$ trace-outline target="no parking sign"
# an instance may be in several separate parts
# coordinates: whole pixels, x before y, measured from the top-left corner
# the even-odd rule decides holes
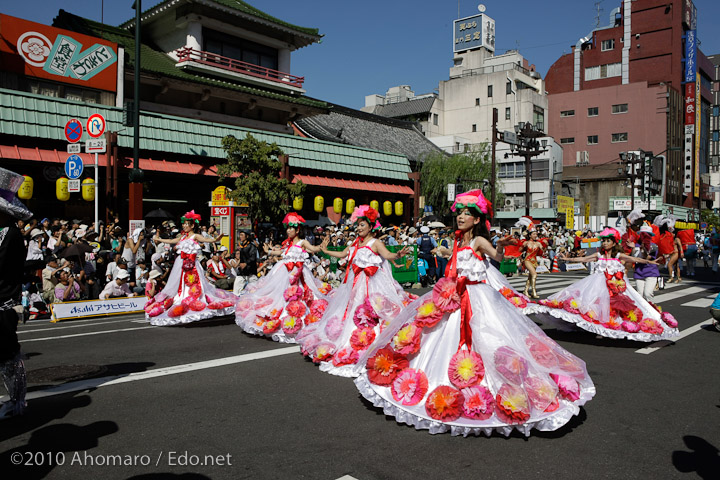
[[[83,129],[82,125],[79,120],[75,119],[70,119],[66,124],[64,131],[67,140],[71,143],[76,143],[81,139],[82,135]]]

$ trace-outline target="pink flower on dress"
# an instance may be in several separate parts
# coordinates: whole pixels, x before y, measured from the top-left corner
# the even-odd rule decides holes
[[[329,340],[334,341],[338,339],[342,332],[344,328],[344,324],[341,317],[336,315],[329,319],[325,326],[325,332]]]
[[[523,358],[513,349],[508,346],[504,346],[499,348],[495,351],[494,358],[495,367],[498,372],[510,382],[519,386],[527,374],[528,368],[527,361]]]
[[[525,343],[535,361],[542,366],[546,368],[551,369],[557,366],[558,360],[551,347],[545,342],[533,334],[529,334],[525,339]]]
[[[169,308],[172,307],[173,303],[173,298],[169,297],[170,298],[166,298],[163,303],[163,307],[165,308],[165,310],[171,309]]]
[[[190,286],[188,291],[188,295],[196,299],[200,297],[202,294],[202,289],[201,284],[197,283]]]
[[[224,302],[216,301],[214,301],[209,303],[208,302],[207,307],[210,309],[215,310],[219,310],[225,308]]]
[[[355,350],[360,351],[367,349],[374,340],[376,336],[375,332],[373,328],[358,328],[353,331],[350,340],[350,344]]]
[[[457,388],[462,389],[470,387],[479,384],[484,377],[485,373],[484,364],[480,355],[473,351],[465,350],[458,350],[451,358],[448,369],[448,376],[451,383]]]
[[[486,387],[479,385],[474,386],[462,389],[461,392],[464,398],[464,402],[462,408],[462,416],[472,419],[479,420],[485,420],[491,417],[494,411],[495,401],[490,391]]]
[[[556,299],[544,299],[546,300],[541,300],[538,302],[542,305],[552,308],[556,308],[556,309],[564,307],[563,306],[563,302],[560,301]]]
[[[556,411],[559,407],[559,401],[558,396],[556,396],[551,403],[544,411],[547,412],[552,412]]]
[[[584,362],[572,354],[564,350],[559,345],[555,345],[554,352],[558,360],[558,367],[566,373],[577,378],[584,378],[585,372]]]
[[[523,308],[527,307],[528,303],[528,301],[523,298],[519,296],[514,296],[510,298],[509,299],[509,300],[514,306],[519,308]]]
[[[288,303],[286,308],[286,312],[291,316],[296,317],[301,317],[305,315],[306,309],[305,305],[302,301],[296,300]]]
[[[318,363],[323,361],[327,361],[334,353],[336,349],[335,345],[329,342],[322,342],[315,348],[315,352],[313,362]]]
[[[436,306],[432,300],[427,300],[417,308],[417,315],[415,318],[415,323],[420,327],[431,328],[437,324],[444,314],[444,312]]]
[[[305,335],[301,340],[299,335],[297,338],[301,345],[301,353],[305,356],[311,356],[316,347],[320,344],[321,340],[320,336],[316,334]],[[305,329],[301,333],[301,335],[305,333]]]
[[[460,307],[460,297],[457,292],[457,285],[455,281],[448,277],[444,277],[435,284],[432,293],[432,298],[435,305],[444,312],[452,312],[456,310]]]
[[[296,300],[301,300],[303,296],[304,292],[302,286],[293,285],[289,287],[284,291],[283,296],[286,302],[290,302]]]
[[[259,298],[255,301],[254,309],[257,311],[262,309],[267,306],[271,305],[273,303],[273,299],[268,296],[264,296]]]
[[[399,372],[408,367],[408,361],[406,357],[395,352],[390,347],[386,347],[379,350],[368,360],[366,365],[368,378],[370,382],[376,385],[385,386],[390,385],[397,376]]]
[[[545,411],[552,403],[556,397],[558,392],[558,386],[547,377],[529,376],[525,382],[525,389],[530,402],[534,408],[541,411]]]
[[[323,282],[321,286],[319,288],[320,293],[324,294],[322,295],[327,295],[332,290],[332,286],[329,284],[325,282]]]
[[[646,333],[655,334],[659,334],[663,333],[663,328],[661,324],[655,320],[651,318],[647,317],[639,322],[640,330]]]
[[[661,320],[667,325],[672,328],[676,328],[678,327],[678,323],[674,317],[673,315],[668,312],[662,312],[661,315]]]
[[[269,319],[264,322],[263,327],[263,333],[267,335],[277,332],[280,328],[282,323],[280,319]]]
[[[495,401],[497,415],[500,420],[508,424],[521,424],[527,421],[530,417],[531,410],[528,398],[523,389],[517,386],[508,384],[503,384],[498,391]]]
[[[236,312],[245,312],[249,311],[253,308],[254,304],[255,303],[251,300],[247,298],[241,298],[237,303],[236,308]]]
[[[358,352],[354,350],[350,347],[346,347],[333,355],[332,362],[334,366],[339,367],[346,365],[350,365],[356,363],[358,359]]]
[[[319,318],[323,315],[328,305],[328,301],[324,299],[316,299],[311,302],[309,306],[311,314]]]
[[[622,329],[627,332],[630,333],[637,333],[640,329],[640,328],[639,324],[628,321],[623,321],[622,324]]]
[[[576,379],[563,375],[549,374],[553,381],[557,384],[560,395],[564,398],[573,402],[578,400],[580,397],[580,386]]]
[[[563,304],[564,309],[570,313],[576,314],[580,314],[580,309],[579,311],[580,306],[579,302],[575,299],[571,298],[564,301]]]
[[[622,322],[620,321],[616,318],[610,318],[607,322],[603,324],[604,327],[610,330],[620,330],[622,327]]]
[[[205,303],[199,300],[194,300],[188,305],[191,310],[196,311],[201,311],[205,309],[206,307]]]
[[[302,328],[303,324],[302,319],[295,317],[289,316],[285,316],[281,321],[281,327],[283,332],[287,335],[292,335],[298,332]]]
[[[316,316],[311,313],[311,314],[306,315],[303,320],[304,320],[305,325],[309,325],[316,322],[320,320],[320,318]]]
[[[189,310],[189,309],[188,305],[182,303],[174,306],[168,310],[168,316],[172,318],[178,317],[186,314]]]
[[[640,323],[643,319],[643,315],[642,311],[638,308],[634,308],[624,312],[620,315],[624,320],[635,323]]]
[[[163,305],[160,303],[156,303],[147,313],[150,318],[155,317],[163,313],[164,311]]]
[[[365,302],[357,307],[354,313],[353,320],[355,324],[359,327],[363,328],[368,327],[373,327],[378,324],[378,320],[379,318],[372,307]]]
[[[425,403],[425,409],[429,416],[434,419],[445,422],[449,422],[457,420],[460,416],[462,412],[462,407],[464,403],[464,397],[461,391],[450,386],[442,385],[437,387],[429,394]]]
[[[404,405],[416,405],[423,399],[428,390],[428,382],[427,377],[423,371],[410,368],[406,368],[400,371],[391,385],[391,392],[394,399]]]
[[[420,342],[422,329],[413,323],[409,323],[397,331],[390,342],[391,348],[398,353],[404,355],[411,355],[418,352],[420,348]]]

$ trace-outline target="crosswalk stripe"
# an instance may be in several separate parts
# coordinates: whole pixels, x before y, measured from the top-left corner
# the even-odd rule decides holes
[[[647,347],[635,351],[635,353],[646,354],[650,354],[681,339],[699,331],[704,327],[713,323],[713,319],[711,318],[681,331],[679,335],[670,340],[664,340],[656,342]]]
[[[716,285],[706,284],[699,284],[701,285],[678,289],[674,291],[654,296],[654,303],[659,303],[668,301],[701,292],[705,292],[710,289],[716,288]]]

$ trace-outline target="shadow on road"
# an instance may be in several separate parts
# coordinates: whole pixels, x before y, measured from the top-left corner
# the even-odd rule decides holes
[[[710,479],[717,478],[720,467],[719,449],[700,437],[688,435],[683,437],[685,444],[691,451],[674,451],[672,454],[672,463],[679,472],[688,473],[696,472],[699,477],[703,479]]]

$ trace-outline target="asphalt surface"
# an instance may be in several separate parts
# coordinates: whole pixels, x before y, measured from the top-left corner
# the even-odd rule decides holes
[[[566,426],[555,432],[533,432],[531,436],[453,437],[448,434],[432,435],[395,422],[360,397],[351,379],[324,374],[299,354],[297,348],[246,334],[229,318],[178,327],[150,327],[140,316],[106,317],[50,324],[47,320],[29,322],[19,328],[29,379],[28,414],[0,422],[0,478],[103,479],[343,479],[586,478],[717,478],[720,474],[720,388],[716,373],[720,360],[720,333],[709,324],[708,306],[720,289],[720,278],[700,267],[699,276],[657,292],[664,308],[675,315],[685,336],[673,343],[648,344],[605,339],[583,331],[568,333],[546,328],[547,334],[585,361],[598,393]],[[579,279],[584,273],[543,274],[537,282],[542,298]],[[510,279],[517,288],[524,285],[525,277]]]

